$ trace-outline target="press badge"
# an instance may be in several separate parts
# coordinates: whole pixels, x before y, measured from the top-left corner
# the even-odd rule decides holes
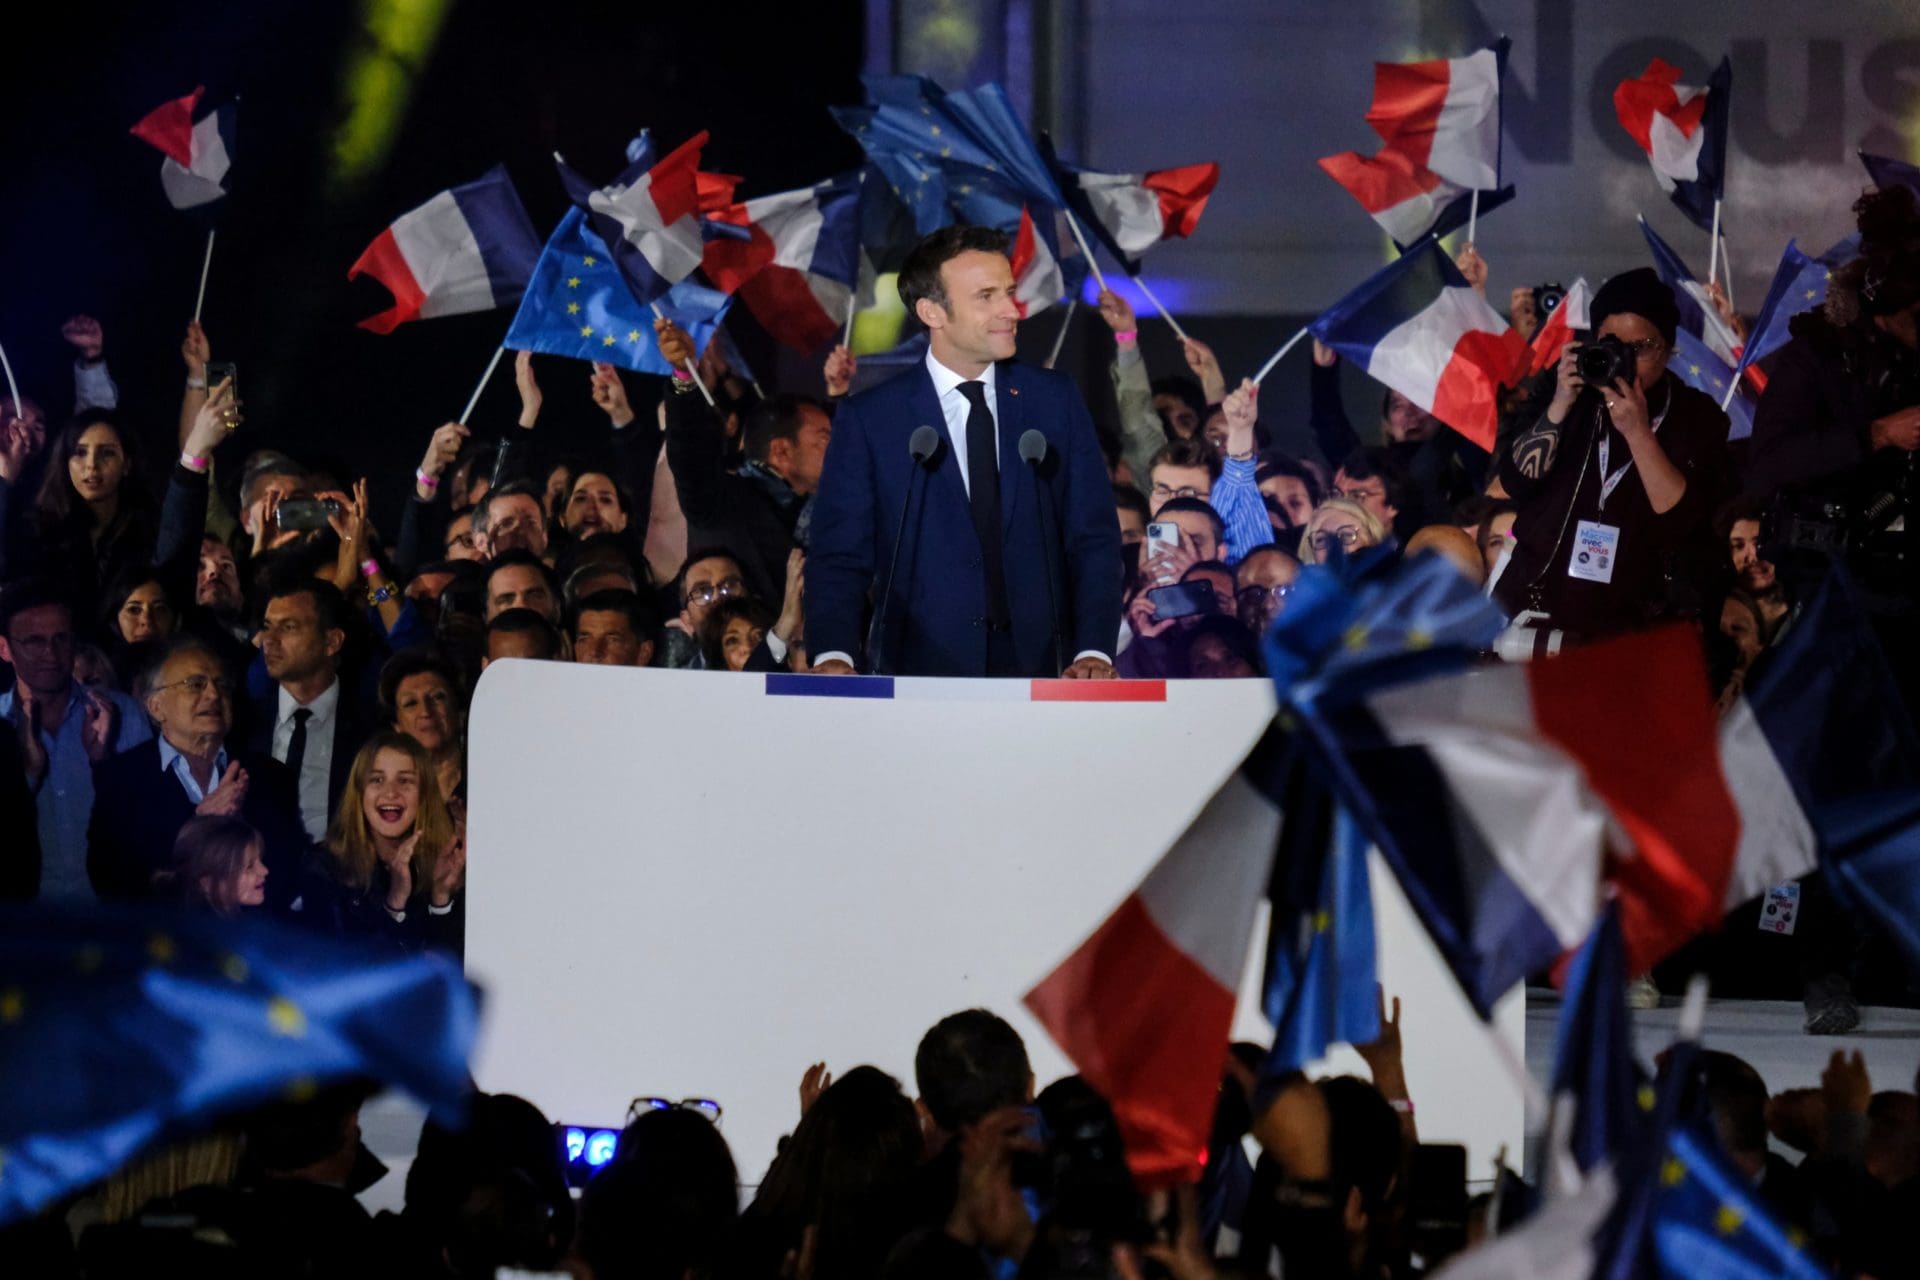
[[[1614,572],[1621,532],[1618,527],[1592,521],[1583,520],[1578,522],[1568,570],[1570,577],[1602,583],[1610,583]]]
[[[1795,928],[1800,897],[1800,884],[1790,882],[1785,884],[1769,887],[1763,902],[1758,925],[1762,931],[1780,935],[1792,935]]]

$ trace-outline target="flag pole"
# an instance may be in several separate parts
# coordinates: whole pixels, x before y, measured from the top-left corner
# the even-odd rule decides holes
[[[1739,382],[1743,371],[1736,370],[1727,393],[1721,402],[1720,407],[1723,413],[1727,411],[1738,389]]]
[[[1718,282],[1717,270],[1719,258],[1721,211],[1723,205],[1720,198],[1714,200],[1710,238],[1709,285],[1714,284]]]
[[[1063,210],[1070,230],[1079,248],[1086,258],[1097,285],[1102,291],[1106,291],[1108,287],[1086,238],[1071,210]]]
[[[1509,1148],[1509,1144],[1502,1142],[1497,1150],[1494,1159],[1494,1183],[1485,1217],[1487,1238],[1491,1238],[1498,1234],[1498,1223],[1503,1204],[1506,1182],[1504,1176]]]
[[[1066,335],[1079,302],[1078,298],[1069,298],[1062,322],[1051,350],[1043,366],[1048,369],[1052,369],[1063,348]]]
[[[1471,245],[1476,243],[1478,201],[1479,193],[1478,189],[1474,189],[1471,193],[1467,243]]]
[[[1734,299],[1732,281],[1732,268],[1727,246],[1728,238],[1724,232],[1720,233],[1719,244],[1720,257],[1724,276],[1723,285],[1730,309],[1737,309]]]
[[[1308,327],[1303,327],[1284,344],[1261,368],[1251,380],[1257,384],[1263,382],[1266,376],[1283,357],[1300,341],[1308,335],[1309,331]]]
[[[842,344],[850,353],[856,314],[858,309],[857,291],[853,291],[850,295],[843,342]]]
[[[205,253],[193,317],[196,323],[200,320],[210,271],[211,258],[214,246],[215,229],[209,228]]]
[[[0,348],[0,369],[3,369],[12,400],[13,416],[18,419],[24,417],[24,407],[20,397],[12,368],[3,348]]]
[[[717,407],[714,397],[697,370],[693,360],[683,361],[683,366],[702,395],[709,407]],[[657,300],[650,304],[653,313],[658,320],[668,318]]]
[[[463,425],[467,424],[484,390],[507,348],[502,346],[496,348],[488,364],[458,420]]]
[[[1146,284],[1143,277],[1132,276],[1133,282],[1154,306],[1159,313],[1183,342],[1191,340],[1179,324]]]

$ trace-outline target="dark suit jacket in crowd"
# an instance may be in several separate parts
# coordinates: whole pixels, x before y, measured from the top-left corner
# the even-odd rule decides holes
[[[152,874],[171,866],[173,843],[180,829],[194,815],[195,805],[171,772],[161,772],[158,738],[98,763],[94,770],[95,800],[89,831],[88,872],[95,891],[103,898],[145,898],[153,896]],[[300,855],[308,843],[299,821],[293,776],[272,758],[229,749],[229,757],[247,771],[249,783],[240,816],[261,831],[268,870],[267,905],[279,911],[291,900]]]
[[[755,597],[777,610],[784,596],[787,559],[795,545],[794,530],[801,503],[798,498],[783,508],[758,481],[724,470],[725,442],[717,417],[698,394],[668,394],[665,449],[681,509],[688,523],[688,547],[691,552],[710,546],[726,546],[740,564],[747,587]]]
[[[807,642],[810,657],[838,650],[867,660],[863,610],[882,588],[914,466],[907,448],[916,426],[934,426],[942,441],[905,532],[883,644],[890,674],[982,677],[988,670],[987,592],[980,543],[932,377],[923,363],[840,404],[812,516],[807,577]],[[1021,674],[1057,675],[1050,642],[1048,564],[1059,599],[1063,661],[1085,650],[1113,654],[1120,620],[1120,545],[1108,471],[1085,403],[1066,375],[1003,360],[996,367],[996,407],[1004,564],[1016,665]],[[1029,428],[1044,433],[1051,449],[1039,480],[1020,457],[1019,440]],[[1041,488],[1049,497],[1042,534]]]
[[[367,707],[343,676],[337,703],[328,781],[328,814],[336,811],[359,749],[376,727]],[[261,757],[271,757],[273,737],[278,710],[279,687],[274,683],[266,696],[254,695],[245,720],[247,727],[246,741],[249,751]]]

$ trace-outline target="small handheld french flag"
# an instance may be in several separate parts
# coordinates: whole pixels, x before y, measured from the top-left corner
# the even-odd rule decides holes
[[[555,156],[559,174],[571,200],[587,212],[589,225],[611,249],[636,298],[643,303],[653,302],[700,266],[703,255],[703,233],[699,210],[697,168],[708,134],[702,131],[655,164],[650,136],[644,133],[629,146],[629,165],[613,183],[600,189],[571,169],[561,157]]]
[[[163,190],[174,208],[185,210],[213,204],[228,194],[227,181],[234,153],[235,129],[235,105],[230,102],[196,120],[195,116],[205,86],[196,86],[192,93],[156,108],[132,127],[129,131],[165,154],[161,170]]]
[[[719,175],[699,175],[710,192],[701,205],[712,221],[739,228],[741,236],[711,235],[704,247],[702,268],[718,290],[737,293],[771,336],[795,350],[811,354],[839,333],[853,300],[859,263],[860,183],[853,174],[814,186],[733,203],[730,184],[722,184]]]
[[[348,271],[349,281],[365,274],[385,285],[395,298],[394,307],[359,322],[359,327],[383,334],[410,320],[480,312],[508,305],[521,298],[541,251],[540,241],[504,167],[497,165],[477,180],[441,193],[402,216],[372,241]]]
[[[1680,70],[1656,57],[1640,77],[1619,83],[1613,98],[1617,119],[1647,155],[1660,186],[1697,227],[1706,232],[1713,229],[1713,207],[1724,191],[1726,141],[1731,75],[1730,60],[1723,58],[1704,87],[1679,84]]]

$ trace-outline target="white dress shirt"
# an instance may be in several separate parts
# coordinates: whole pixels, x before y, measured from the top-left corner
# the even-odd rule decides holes
[[[301,823],[309,837],[317,842],[324,839],[330,819],[328,797],[340,686],[337,678],[306,707],[312,714],[306,722],[306,741],[297,783]],[[283,686],[278,691],[277,716],[271,746],[272,758],[285,764],[295,727],[293,712],[301,706]]]
[[[937,359],[929,350],[925,360],[944,416],[950,443],[964,489],[971,496],[969,471],[968,422],[972,402],[960,391],[961,383],[977,380],[985,386],[985,405],[994,422],[993,447],[998,462],[997,405],[995,395],[995,366],[990,363],[978,379],[969,379],[950,369]]]

